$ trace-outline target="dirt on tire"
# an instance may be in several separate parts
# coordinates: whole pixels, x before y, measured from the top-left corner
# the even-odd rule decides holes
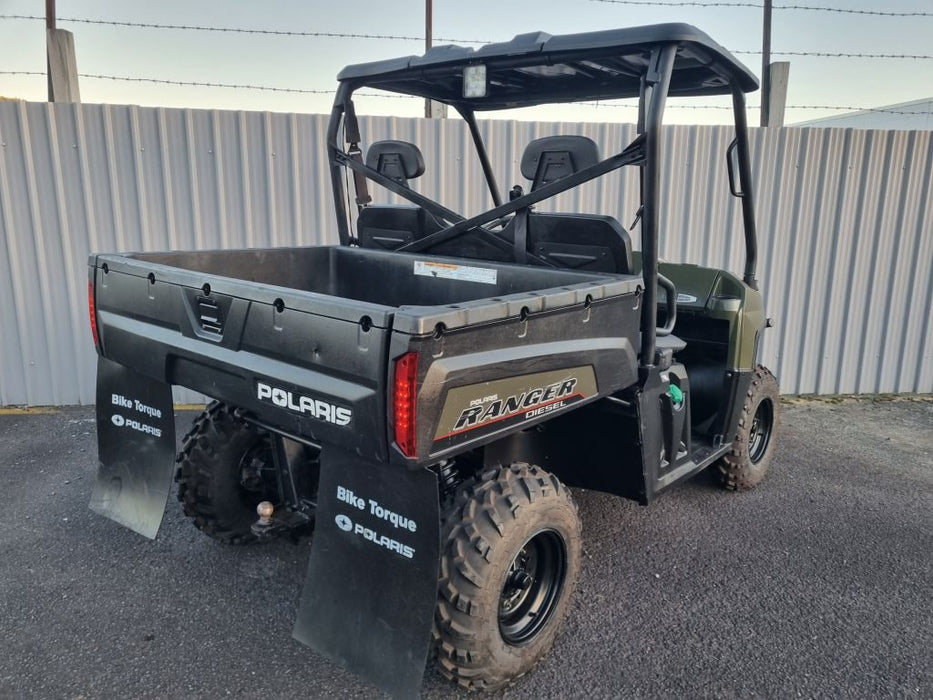
[[[752,381],[746,393],[740,410],[737,434],[728,453],[717,462],[716,469],[720,484],[728,490],[737,491],[748,490],[758,485],[766,476],[775,451],[776,440],[780,425],[780,393],[777,380],[770,370],[759,364],[753,372]],[[770,423],[767,427],[766,443],[762,446],[760,455],[753,449],[756,415],[762,402],[768,402],[770,406]]]
[[[468,689],[494,690],[509,685],[528,672],[551,649],[566,616],[579,571],[582,551],[580,519],[569,491],[556,477],[534,465],[517,463],[485,471],[459,488],[443,517],[438,601],[433,636],[437,664],[442,675]],[[544,531],[556,533],[562,542],[566,556],[563,578],[544,622],[535,634],[521,644],[508,644],[500,632],[500,599],[511,563],[529,539]]]

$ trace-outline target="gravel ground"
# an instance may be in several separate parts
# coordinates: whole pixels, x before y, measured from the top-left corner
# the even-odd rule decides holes
[[[575,491],[584,524],[585,557],[580,586],[567,624],[552,653],[504,696],[530,698],[607,697],[933,697],[933,402],[801,403],[784,407],[784,428],[770,478],[754,492],[738,495],[721,492],[704,474],[670,492],[649,508],[593,492]],[[0,631],[0,698],[298,697],[371,697],[378,692],[290,638],[310,547],[283,542],[248,548],[223,547],[200,534],[184,519],[173,497],[157,540],[150,542],[87,510],[96,464],[93,410],[75,407],[52,415],[0,416]],[[429,666],[422,691],[428,698],[456,696],[458,691]],[[194,415],[179,413],[179,435]]]

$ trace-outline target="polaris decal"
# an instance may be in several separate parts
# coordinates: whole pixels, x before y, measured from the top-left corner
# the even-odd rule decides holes
[[[323,400],[314,398],[257,381],[257,398],[262,401],[305,415],[339,426],[346,426],[352,421],[352,409],[338,406]]]
[[[457,387],[449,391],[435,436],[435,441],[445,440],[468,432],[487,427],[497,429],[537,418],[559,411],[596,394],[597,388],[592,367],[587,366],[519,376],[463,387]]]
[[[392,511],[373,499],[361,497],[346,487],[338,485],[336,496],[337,500],[358,511],[355,515],[368,514],[382,526],[392,525],[394,529],[390,535],[381,534],[371,527],[352,520],[348,515],[341,513],[335,516],[335,521],[339,529],[344,532],[359,536],[375,545],[383,547],[408,559],[414,559],[415,548],[397,539],[396,536],[417,532],[417,524],[414,519]]]
[[[136,411],[151,419],[162,419],[162,410],[147,405],[136,399],[132,399],[117,393],[111,393],[111,405],[129,411]],[[125,416],[120,413],[113,413],[110,418],[113,425],[119,428],[127,428],[159,438],[162,434],[161,428],[149,425],[131,416]]]

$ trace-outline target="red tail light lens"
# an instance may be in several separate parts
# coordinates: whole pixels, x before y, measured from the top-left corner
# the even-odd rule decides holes
[[[405,455],[412,458],[417,457],[416,430],[416,398],[418,359],[418,352],[409,352],[398,358],[395,362],[395,370],[393,400],[395,442]]]
[[[89,281],[88,286],[88,304],[90,327],[94,344],[97,349],[100,345],[95,302],[94,297],[94,285],[93,281]]]

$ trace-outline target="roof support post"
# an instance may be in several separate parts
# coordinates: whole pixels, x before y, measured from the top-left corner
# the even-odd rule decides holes
[[[337,153],[342,151],[339,142],[339,133],[345,109],[345,102],[349,100],[353,90],[348,83],[340,82],[338,88],[328,124],[326,136],[326,143],[330,166],[330,170],[334,207],[337,223],[338,234],[341,245],[350,245],[351,237],[346,206],[346,195],[342,178],[342,168],[337,158]]]
[[[741,197],[746,249],[746,259],[743,280],[750,287],[757,290],[758,286],[755,276],[757,260],[757,235],[754,205],[754,191],[751,175],[748,133],[745,96],[740,87],[734,84],[732,91]]]
[[[497,207],[501,205],[502,201],[493,169],[489,160],[488,153],[481,135],[479,131],[474,112],[470,109],[457,107],[457,110],[467,124],[475,147],[495,206]]]
[[[645,78],[647,90],[644,99],[648,101],[645,117],[645,140],[644,195],[641,226],[642,240],[642,273],[645,284],[641,321],[641,345],[640,364],[643,368],[655,365],[657,310],[658,261],[660,166],[660,130],[676,52],[676,44],[666,44],[654,50]]]

